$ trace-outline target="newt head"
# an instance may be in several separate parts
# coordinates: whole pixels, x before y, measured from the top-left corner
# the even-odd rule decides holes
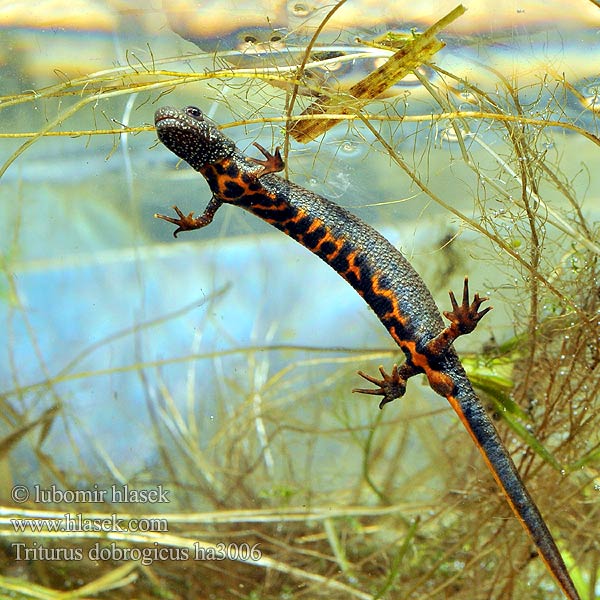
[[[158,109],[155,114],[155,124],[159,140],[170,150],[179,157],[184,160],[193,168],[198,171],[207,165],[221,161],[235,153],[235,144],[212,124],[204,119],[203,112],[198,108],[191,105],[180,110],[172,107],[163,107]]]

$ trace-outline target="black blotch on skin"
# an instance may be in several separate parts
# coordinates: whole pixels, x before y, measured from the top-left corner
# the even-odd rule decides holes
[[[257,192],[263,189],[262,186],[259,181],[252,177],[249,177],[248,188],[249,190],[253,192]]]
[[[331,241],[326,241],[319,247],[318,255],[322,257],[327,257],[332,255],[337,248],[337,246]]]
[[[378,315],[383,315],[388,314],[392,312],[394,307],[392,301],[386,296],[379,294],[375,293],[371,287],[369,290],[365,291],[364,297],[367,302],[372,306]]]
[[[341,273],[345,276],[350,266],[350,263],[348,258],[352,251],[352,250],[347,242],[344,242],[336,257],[331,260],[330,263],[334,269]]]
[[[222,164],[220,165],[223,173],[233,179],[236,179],[240,177],[240,171],[237,165],[233,162],[229,162],[225,169]],[[244,180],[245,173],[241,173],[242,180]]]
[[[316,247],[321,240],[326,234],[326,230],[324,226],[319,226],[309,233],[305,233],[304,238],[304,242],[306,246],[312,249]],[[321,252],[325,246],[330,246],[329,252],[333,251],[333,244],[327,242],[322,245]]]
[[[204,176],[208,183],[210,188],[213,193],[218,194],[219,190],[219,186],[218,175],[213,171],[215,170],[211,170],[204,173]]]
[[[365,285],[363,282],[363,278],[364,274],[362,269],[358,269],[358,273],[353,269],[351,270],[347,270],[344,276],[351,285],[356,289],[361,291],[361,294],[365,289]]]
[[[312,219],[306,216],[291,221],[287,226],[287,229],[292,236],[297,236],[304,235],[306,231],[310,226],[312,222]]]
[[[243,187],[233,180],[227,180],[224,186],[223,197],[226,199],[234,199],[238,198],[243,195],[247,188]]]
[[[295,218],[295,212],[290,206],[278,204],[271,208],[262,208],[250,206],[250,208],[254,214],[272,223],[277,228],[286,232],[285,223]],[[265,195],[264,199],[268,201],[272,202],[271,198]],[[259,199],[263,198],[259,195]]]

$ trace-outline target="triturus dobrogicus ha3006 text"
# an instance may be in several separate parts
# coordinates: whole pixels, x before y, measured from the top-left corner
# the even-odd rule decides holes
[[[478,322],[490,309],[479,310],[485,299],[475,294],[473,302],[469,303],[468,283],[465,279],[461,304],[450,292],[452,310],[444,313],[450,324],[445,326],[439,311],[425,283],[397,248],[371,227],[340,206],[275,174],[285,167],[278,150],[272,155],[255,143],[265,159],[249,158],[237,149],[235,143],[204,117],[200,109],[191,106],[180,110],[166,106],[156,111],[155,123],[159,139],[165,146],[206,178],[213,195],[202,216],[185,215],[175,206],[176,217],[155,215],[178,226],[174,233],[201,228],[211,223],[216,212],[223,203],[240,206],[281,230],[310,250],[337,271],[367,302],[407,357],[405,363],[387,373],[380,367],[381,379],[358,372],[376,388],[354,390],[382,396],[380,407],[404,395],[407,380],[414,375],[424,373],[434,391],[447,399],[472,437],[509,504],[531,538],[548,569],[568,599],[577,600],[579,596],[553,538],[539,510],[529,494],[482,403],[475,392],[452,345],[455,339],[474,330]]]

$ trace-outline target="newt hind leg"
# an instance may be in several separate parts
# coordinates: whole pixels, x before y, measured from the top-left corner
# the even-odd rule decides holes
[[[404,395],[406,388],[406,381],[418,372],[412,365],[405,363],[399,368],[395,363],[390,374],[387,373],[382,366],[378,367],[382,377],[378,378],[367,374],[362,371],[358,371],[358,374],[367,381],[377,386],[376,388],[354,388],[351,392],[372,395],[379,395],[384,396],[379,405],[380,410],[386,404]]]
[[[444,311],[444,315],[451,323],[425,346],[424,356],[432,358],[442,356],[457,337],[467,334],[473,331],[482,317],[490,311],[491,306],[479,311],[480,305],[488,299],[475,294],[472,304],[469,300],[468,277],[464,279],[462,303],[459,305],[453,292],[449,292],[450,299],[452,306],[452,311]],[[379,405],[380,409],[386,404],[404,395],[407,379],[424,371],[409,362],[399,367],[395,364],[390,375],[380,366],[381,378],[373,377],[359,370],[358,374],[363,378],[378,387],[372,388],[354,388],[352,392],[384,396]],[[433,389],[442,395],[446,395],[445,388],[433,384],[430,372],[428,376]],[[448,384],[446,375],[439,372],[441,378],[435,381],[441,381],[444,386]]]
[[[477,292],[474,296],[473,302],[469,304],[469,294],[468,277],[464,278],[462,304],[458,304],[453,292],[449,291],[450,300],[452,305],[452,311],[443,311],[443,315],[450,321],[450,325],[446,327],[443,331],[428,343],[426,348],[428,353],[434,356],[438,356],[444,353],[457,337],[473,332],[481,319],[493,308],[488,307],[480,311],[479,309],[482,303],[489,299],[486,297],[480,297]]]

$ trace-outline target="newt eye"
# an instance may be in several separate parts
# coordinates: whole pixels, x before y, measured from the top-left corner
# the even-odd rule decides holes
[[[202,111],[198,108],[194,106],[189,106],[184,109],[185,113],[195,119],[199,120],[203,120],[203,115]]]

